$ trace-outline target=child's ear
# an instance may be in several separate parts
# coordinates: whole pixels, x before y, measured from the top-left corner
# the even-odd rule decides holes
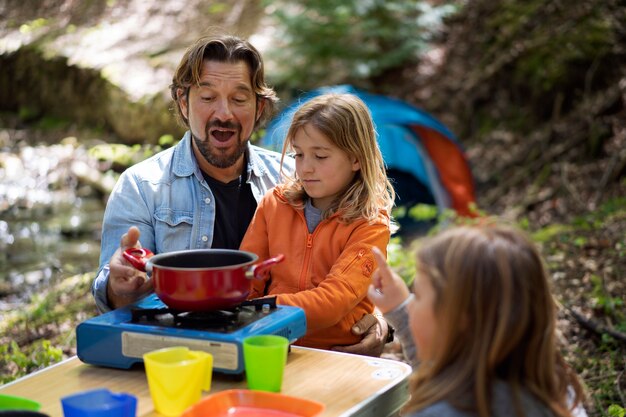
[[[352,166],[352,171],[355,172],[360,170],[360,163],[356,157],[353,157]]]

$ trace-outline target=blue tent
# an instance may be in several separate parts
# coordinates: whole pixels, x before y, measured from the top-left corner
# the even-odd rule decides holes
[[[469,214],[469,206],[474,200],[473,180],[463,150],[452,132],[444,125],[429,114],[405,102],[386,96],[371,94],[349,85],[327,86],[304,94],[291,104],[269,123],[265,136],[260,140],[262,146],[280,151],[295,111],[307,100],[324,93],[349,93],[360,97],[369,107],[378,135],[379,146],[388,169],[388,173],[399,196],[396,205],[413,205],[421,202],[425,203],[436,204],[439,209],[452,208],[463,214]]]

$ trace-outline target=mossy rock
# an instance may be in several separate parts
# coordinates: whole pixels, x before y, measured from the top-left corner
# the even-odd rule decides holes
[[[47,58],[36,46],[27,46],[8,54],[0,55],[0,67],[4,68],[0,75],[0,111],[17,113],[21,120],[28,123],[51,119],[64,120],[87,128],[107,131],[113,133],[123,143],[156,143],[161,136],[167,134],[182,135],[182,128],[177,125],[174,116],[169,109],[172,103],[161,94],[134,101],[123,91],[103,78],[99,71],[68,64],[67,59],[62,57]]]

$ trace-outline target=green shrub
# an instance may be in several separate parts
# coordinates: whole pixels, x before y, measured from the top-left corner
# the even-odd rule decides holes
[[[267,55],[277,63],[289,62],[289,65],[280,64],[270,72],[275,84],[294,89],[310,89],[322,83],[326,85],[348,82],[356,84],[390,70],[417,61],[419,54],[425,50],[428,42],[442,17],[454,11],[455,7],[447,4],[440,6],[429,6],[427,2],[394,0],[322,0],[318,1],[302,0],[266,0],[266,11],[278,22],[275,26],[277,33],[272,37],[278,42]]]

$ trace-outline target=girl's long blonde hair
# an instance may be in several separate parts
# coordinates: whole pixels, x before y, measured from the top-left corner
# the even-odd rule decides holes
[[[435,402],[443,400],[462,410],[472,410],[482,417],[491,415],[492,388],[496,380],[504,381],[510,387],[517,416],[523,417],[520,395],[522,387],[533,395],[559,417],[571,417],[569,404],[577,405],[583,399],[583,390],[577,377],[565,362],[557,346],[556,333],[556,305],[551,294],[546,270],[540,255],[532,242],[519,230],[504,225],[485,224],[452,228],[424,243],[418,252],[417,258],[420,272],[432,282],[436,294],[435,311],[440,326],[435,341],[437,348],[433,361],[420,364],[412,379],[412,396],[406,408],[410,410],[420,409]]]
[[[338,212],[340,221],[349,223],[355,220],[364,218],[371,221],[379,217],[381,208],[390,215],[395,196],[394,190],[386,174],[384,162],[376,138],[376,134],[370,113],[364,102],[353,94],[330,94],[319,95],[303,104],[295,113],[283,147],[283,159],[287,152],[291,151],[293,139],[298,130],[309,124],[317,129],[339,148],[359,161],[360,167],[353,181],[322,215],[323,220]],[[290,177],[285,175],[284,196],[293,207],[302,208],[307,198],[306,192],[297,176]]]

